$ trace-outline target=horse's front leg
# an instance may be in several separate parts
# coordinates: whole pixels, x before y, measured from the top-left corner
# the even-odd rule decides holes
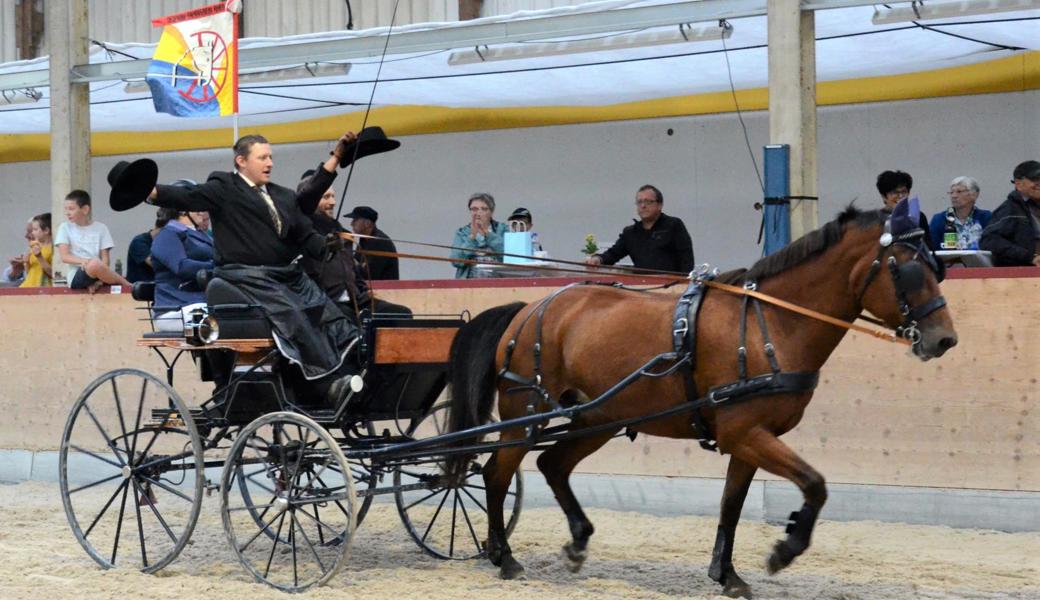
[[[767,571],[773,575],[787,566],[809,547],[812,533],[818,516],[827,498],[827,492],[823,476],[802,459],[772,433],[760,427],[754,429],[732,449],[732,454],[745,462],[792,481],[803,492],[804,504],[800,510],[792,513],[786,531],[788,535],[784,540],[778,541],[767,562]]]
[[[719,524],[709,572],[709,577],[723,586],[723,595],[735,598],[751,598],[751,587],[739,577],[732,564],[735,534],[744,502],[754,475],[757,468],[734,456],[730,460],[721,504]]]

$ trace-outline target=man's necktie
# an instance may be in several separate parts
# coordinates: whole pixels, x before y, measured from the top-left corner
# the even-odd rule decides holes
[[[255,186],[255,188],[266,203],[276,231],[280,238],[283,235],[282,222],[273,200],[265,190],[260,186]]]

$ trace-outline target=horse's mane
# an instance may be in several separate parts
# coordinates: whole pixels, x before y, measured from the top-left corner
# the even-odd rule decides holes
[[[716,280],[729,284],[739,284],[749,281],[759,282],[767,278],[781,273],[800,264],[830,248],[840,240],[847,224],[852,223],[863,229],[883,223],[888,214],[879,210],[871,211],[860,211],[851,204],[832,221],[798,239],[779,251],[759,260],[750,269],[738,269],[722,273]]]

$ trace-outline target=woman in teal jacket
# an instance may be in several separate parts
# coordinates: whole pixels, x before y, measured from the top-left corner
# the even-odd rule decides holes
[[[486,260],[492,262],[499,262],[504,248],[504,235],[507,230],[506,224],[494,221],[492,217],[495,206],[494,198],[488,193],[476,193],[469,198],[468,203],[471,219],[471,223],[458,229],[455,233],[450,256],[453,260]],[[477,276],[472,264],[461,262],[452,262],[456,269],[455,278],[472,278]]]

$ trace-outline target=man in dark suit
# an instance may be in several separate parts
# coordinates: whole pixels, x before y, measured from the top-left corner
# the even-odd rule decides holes
[[[234,172],[213,172],[204,184],[192,189],[158,185],[148,198],[153,204],[185,211],[208,211],[212,222],[215,253],[216,275],[234,285],[264,310],[270,320],[279,350],[291,362],[300,366],[305,379],[314,383],[310,393],[323,394],[336,403],[348,392],[353,363],[345,358],[357,339],[357,329],[299,266],[296,258],[301,255],[321,259],[338,240],[329,240],[315,231],[309,217],[336,176],[336,169],[348,154],[356,135],[349,133],[341,137],[332,155],[297,192],[270,182],[273,163],[271,145],[260,135],[248,135],[239,139],[234,146]]]
[[[357,242],[358,250],[370,250],[397,253],[396,247],[387,234],[377,228],[375,224],[378,219],[378,212],[369,206],[358,206],[344,217],[351,219],[351,230],[355,233],[379,239],[361,238]],[[399,280],[399,265],[397,257],[370,256],[358,252],[355,258],[369,280]]]

